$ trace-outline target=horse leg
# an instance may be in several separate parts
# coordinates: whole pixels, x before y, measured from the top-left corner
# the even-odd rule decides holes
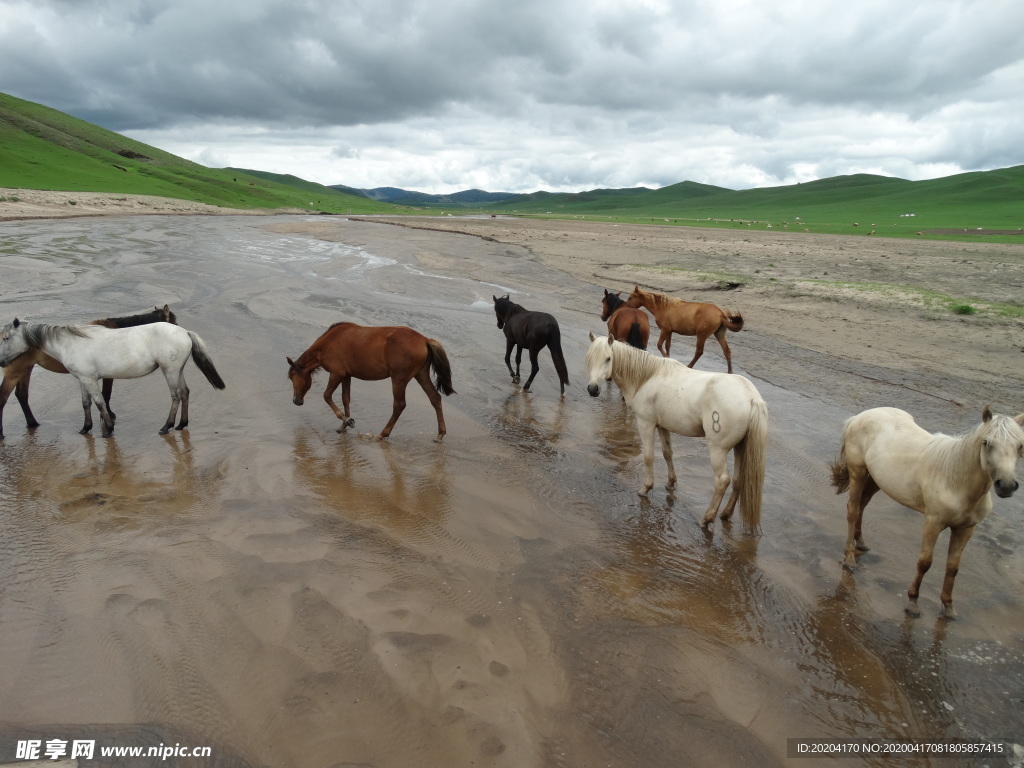
[[[692,360],[688,365],[689,368],[693,368],[698,359],[702,356],[707,336],[707,334],[698,333],[697,338],[695,352]],[[731,373],[731,368],[729,372]]]
[[[644,485],[639,495],[646,496],[653,487],[653,473],[655,430],[656,426],[654,422],[640,419],[638,416],[636,421],[641,440],[645,467],[645,476]]]
[[[523,387],[524,390],[529,390],[532,382],[539,371],[538,349],[534,348],[530,348],[529,353],[529,358],[531,366],[531,373],[526,383]],[[517,369],[518,367],[518,357],[517,359]]]
[[[104,400],[111,418],[116,422],[116,415],[112,410],[110,406],[110,402],[112,391],[113,379],[106,378],[102,380],[102,392]]]
[[[180,431],[186,428],[189,422],[189,402],[190,390],[184,378],[183,374],[179,374],[179,395],[181,403],[181,416],[179,422],[175,428],[176,430]],[[110,415],[113,419],[113,414]]]
[[[518,383],[519,379],[519,364],[521,356],[521,347],[517,351],[517,356],[516,360],[517,366],[515,371],[513,371],[510,360],[513,348],[517,346],[512,338],[507,338],[505,358],[506,365],[514,383]]]
[[[438,435],[434,442],[441,442],[446,433],[446,427],[443,414],[441,396],[431,381],[430,376],[430,368],[429,363],[424,365],[415,377],[417,381],[426,394],[437,415],[438,427]]]
[[[84,417],[84,424],[80,434],[88,434],[92,428],[91,404],[95,404],[99,412],[103,425],[101,436],[105,438],[112,435],[114,424],[103,400],[99,380],[80,380]]]
[[[377,441],[387,438],[390,434],[395,424],[406,406],[406,401],[405,394],[409,378],[405,377],[399,378],[392,378],[393,404],[393,413],[388,423],[377,437]]]
[[[662,328],[657,345],[658,350],[662,353],[664,357],[670,357],[670,348],[672,331],[668,328]]]
[[[922,537],[922,545],[916,568],[916,573],[913,581],[908,590],[908,604],[905,610],[907,614],[915,617],[921,615],[917,604],[921,582],[931,566],[933,559],[933,552],[936,541],[944,527],[933,519],[926,516],[926,520]]]
[[[727,363],[728,368],[727,372],[732,374],[731,353],[726,337],[727,328],[722,324],[714,334],[720,344]]]
[[[870,551],[863,539],[862,530],[863,513],[872,496],[880,489],[868,472],[865,467],[856,468],[851,466],[849,470],[849,487],[847,509],[848,535],[844,552],[844,567],[850,570],[857,568],[856,553]]]
[[[706,527],[713,524],[720,505],[730,484],[730,477],[728,471],[728,451],[719,446],[708,445],[714,478],[715,491],[701,524]]]
[[[734,466],[730,494],[725,507],[719,516],[723,521],[731,519],[743,486],[743,459],[740,453],[736,452],[734,447],[733,453],[734,461]]]
[[[657,428],[661,442],[663,455],[667,465],[668,471],[668,480],[666,484],[666,490],[670,491],[675,488],[677,479],[673,461],[673,455],[671,443],[671,431],[659,426]]]
[[[32,370],[34,365],[28,367],[17,381],[14,387],[15,395],[21,407],[26,420],[26,424],[27,428],[32,429],[38,427],[39,423],[35,418],[29,406],[29,387]],[[7,394],[4,395],[3,402],[6,403],[10,390],[7,390]],[[0,437],[2,437],[2,428],[0,428]]]
[[[174,425],[178,410],[181,403],[181,385],[183,381],[180,370],[176,373],[166,369],[164,373],[169,389],[171,397],[171,404],[168,416],[165,423],[158,433],[165,436]]]
[[[954,584],[963,550],[973,534],[975,526],[966,526],[959,528],[951,529],[944,580],[940,598],[943,605],[943,613],[946,619],[957,619],[957,614],[952,604],[952,593]]]

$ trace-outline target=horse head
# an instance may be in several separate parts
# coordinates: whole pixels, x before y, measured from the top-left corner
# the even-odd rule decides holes
[[[154,311],[161,317],[161,321],[177,325],[177,319],[174,313],[170,309],[168,304],[165,304],[163,308],[154,307]]]
[[[304,401],[304,396],[310,388],[312,383],[312,372],[304,372],[290,357],[286,357],[289,367],[288,376],[293,386],[293,403],[298,406],[302,405]]]
[[[31,348],[25,337],[24,326],[16,317],[13,322],[4,327],[0,339],[0,367],[6,367],[16,358]]]
[[[601,317],[602,321],[607,321],[612,313],[624,302],[619,298],[622,292],[610,292],[604,288],[604,296],[602,302],[602,312]]]
[[[629,296],[625,301],[626,306],[630,308],[636,309],[641,307],[645,296],[643,291],[639,287],[637,284],[634,288]]]
[[[1009,498],[1020,487],[1016,477],[1016,462],[1024,453],[1024,414],[1020,414],[1014,418],[999,414],[994,414],[989,406],[985,406],[982,416],[982,425],[979,432],[982,442],[980,458],[982,466],[992,480],[995,493],[1002,498]]]
[[[594,397],[598,396],[600,392],[600,381],[611,381],[612,371],[612,345],[615,339],[611,333],[606,337],[597,337],[591,332],[589,336],[591,343],[586,356],[586,366],[589,377],[587,392]]]
[[[499,298],[492,295],[497,322],[497,328],[503,329],[508,316],[511,303],[509,295]]]

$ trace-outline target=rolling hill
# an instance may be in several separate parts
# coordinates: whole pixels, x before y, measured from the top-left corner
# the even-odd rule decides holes
[[[349,195],[318,184],[282,183],[263,174],[257,176],[229,169],[211,169],[41,105],[0,93],[0,187],[71,191],[87,191],[155,195],[196,201],[231,208],[300,208],[305,210],[339,213],[376,213],[395,210],[392,206],[360,196]]]

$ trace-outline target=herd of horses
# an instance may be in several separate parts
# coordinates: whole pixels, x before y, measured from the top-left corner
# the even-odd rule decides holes
[[[676,475],[672,457],[671,434],[706,438],[715,488],[701,525],[709,527],[717,517],[728,521],[737,507],[747,532],[759,530],[768,443],[768,408],[755,387],[747,378],[733,373],[726,333],[744,328],[743,317],[710,303],[690,302],[636,286],[627,298],[605,290],[600,318],[607,321],[608,336],[591,337],[585,360],[589,395],[599,396],[602,383],[614,381],[635,419],[646,469],[640,495],[651,492],[656,434],[668,469],[667,490],[674,490]],[[908,591],[907,613],[918,615],[917,600],[922,579],[930,567],[938,534],[948,527],[951,532],[941,599],[945,617],[954,618],[952,591],[963,549],[992,506],[991,490],[1004,499],[1017,491],[1016,462],[1024,453],[1024,416],[995,415],[987,405],[977,428],[956,438],[919,428],[910,414],[895,408],[869,409],[845,421],[838,456],[830,466],[836,493],[848,493],[844,567],[857,568],[857,554],[867,551],[862,532],[863,509],[878,490],[925,516],[924,531],[915,577]],[[4,327],[0,341],[0,436],[3,440],[2,411],[13,391],[31,429],[39,426],[27,402],[32,367],[73,375],[79,380],[84,414],[83,435],[92,431],[91,407],[95,405],[103,422],[102,436],[112,435],[116,418],[109,405],[113,379],[142,377],[159,369],[167,379],[172,405],[159,434],[188,427],[189,392],[182,370],[190,357],[215,389],[226,388],[201,338],[180,326],[167,305],[146,313],[72,326],[14,321]],[[341,422],[339,433],[354,425],[350,410],[351,379],[391,380],[393,403],[391,418],[375,439],[387,439],[406,406],[405,389],[414,378],[426,394],[437,415],[439,443],[446,434],[441,395],[454,394],[450,361],[441,343],[405,326],[367,327],[343,321],[332,325],[295,360],[286,357],[294,404],[302,405],[316,371],[325,370],[330,377],[322,397]],[[505,362],[514,383],[519,383],[522,352],[527,350],[532,371],[522,389],[529,390],[538,372],[540,351],[547,347],[555,367],[562,397],[569,382],[558,322],[550,313],[526,310],[506,296],[493,298],[497,326],[506,336]],[[728,373],[693,370],[710,335],[718,340],[728,365]],[[695,354],[687,366],[670,357],[672,333],[697,337]],[[647,352],[651,323],[644,309],[652,313],[660,332],[657,355]],[[339,384],[342,388],[342,408],[332,398]],[[728,453],[733,453],[733,473],[728,472]]]

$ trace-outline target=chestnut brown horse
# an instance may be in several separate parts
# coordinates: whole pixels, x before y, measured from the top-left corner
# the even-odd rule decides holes
[[[406,406],[405,392],[408,384],[413,378],[419,383],[436,411],[438,426],[437,442],[441,441],[446,432],[440,393],[447,395],[455,394],[451,381],[450,365],[445,350],[437,340],[428,338],[408,327],[364,327],[347,321],[331,325],[296,361],[286,357],[289,365],[288,376],[293,385],[293,402],[301,407],[305,395],[311,387],[313,373],[322,367],[330,376],[323,398],[342,423],[339,432],[344,432],[355,423],[350,414],[350,390],[352,377],[371,382],[391,378],[393,395],[393,410],[391,418],[376,439],[380,440],[388,437]],[[333,402],[332,395],[341,384],[343,411]],[[436,376],[434,383],[429,377],[432,368]]]
[[[636,348],[646,350],[649,341],[650,327],[647,313],[642,309],[635,309],[627,306],[620,296],[621,292],[614,293],[604,290],[601,319],[607,322],[609,331],[616,340],[625,342]]]
[[[726,338],[726,331],[731,330],[735,332],[742,330],[745,321],[740,313],[729,313],[710,303],[690,302],[661,293],[643,291],[636,285],[625,303],[634,309],[643,306],[653,314],[661,332],[657,345],[660,352],[667,358],[670,354],[671,336],[673,332],[697,337],[695,355],[688,365],[691,369],[703,353],[705,341],[712,335],[719,341],[728,365],[728,373],[732,373],[731,354]]]
[[[2,423],[2,414],[12,390],[22,408],[29,430],[40,426],[29,406],[29,387],[32,370],[36,365],[55,373],[68,374],[68,370],[63,364],[40,349],[34,348],[14,359],[3,371],[3,379],[0,385],[0,439],[4,438]],[[89,325],[96,325],[108,328],[123,328],[159,322],[177,324],[176,317],[167,304],[162,309],[155,307],[153,311],[129,316],[106,318],[92,321]],[[102,394],[109,413],[112,419],[116,418],[110,407],[113,379],[103,379]]]

